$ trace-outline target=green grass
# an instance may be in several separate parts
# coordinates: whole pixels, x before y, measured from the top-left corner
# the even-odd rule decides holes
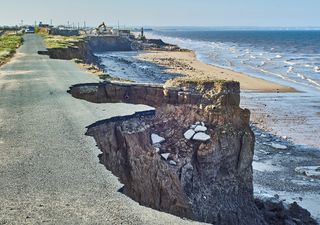
[[[98,75],[100,79],[107,81],[116,81],[130,83],[135,83],[135,82],[131,80],[118,77],[112,76],[106,73],[105,73]]]
[[[8,61],[10,57],[12,57],[18,47],[22,44],[23,40],[22,35],[20,34],[10,33],[6,33],[1,36],[0,37],[0,65],[1,65]]]
[[[217,84],[222,85],[225,83],[230,83],[235,81],[219,80],[220,79],[202,78],[196,77],[198,78],[186,77],[177,77],[179,78],[172,79],[168,81],[167,80],[167,85],[170,86],[182,86],[187,84],[188,85],[202,86],[205,85],[212,85]]]
[[[83,37],[79,36],[70,36],[70,37],[55,35],[41,35],[44,37],[44,41],[46,46],[48,49],[59,48],[66,48],[75,46],[75,42],[76,43],[83,40]]]

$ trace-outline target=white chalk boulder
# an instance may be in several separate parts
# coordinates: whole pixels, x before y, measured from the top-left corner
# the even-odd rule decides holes
[[[153,145],[161,143],[165,141],[166,140],[162,137],[158,135],[153,133],[152,135],[151,133],[151,137],[152,143]]]
[[[170,155],[170,153],[164,153],[160,155],[165,159],[166,161]]]
[[[194,124],[189,127],[192,129],[194,129],[198,126]]]
[[[206,141],[210,139],[210,136],[202,132],[200,132],[196,133],[193,137],[193,140],[202,141]]]
[[[271,143],[271,145],[270,146],[276,149],[286,150],[287,148],[287,146],[281,144],[275,143]]]
[[[196,132],[203,132],[207,131],[207,128],[205,126],[199,125],[194,129]]]
[[[195,132],[193,129],[191,129],[187,130],[184,134],[184,137],[189,140],[194,136]]]
[[[169,163],[169,164],[173,165],[177,165],[177,164],[174,160],[170,160]]]
[[[156,153],[158,153],[160,150],[160,148],[156,147],[155,148]]]

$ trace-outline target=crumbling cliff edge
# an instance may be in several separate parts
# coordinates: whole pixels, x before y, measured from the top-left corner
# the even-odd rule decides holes
[[[99,148],[102,152],[99,160],[124,183],[123,193],[143,205],[179,216],[199,221],[222,225],[227,224],[251,225],[270,224],[316,224],[307,212],[299,207],[294,207],[296,214],[291,213],[290,207],[283,207],[282,202],[275,205],[255,201],[253,194],[252,165],[254,146],[254,136],[249,126],[250,111],[239,107],[240,99],[240,90],[239,83],[230,81],[195,81],[183,79],[175,79],[167,82],[163,87],[150,85],[115,83],[110,82],[73,85],[68,92],[74,97],[97,103],[106,103],[121,102],[135,104],[146,104],[157,109],[122,117],[116,117],[96,122],[88,127],[87,135],[94,137]]]
[[[87,64],[93,64],[98,66],[102,68],[99,57],[95,56],[95,53],[102,53],[110,51],[130,51],[154,49],[161,50],[181,50],[178,46],[165,43],[161,40],[153,39],[147,39],[143,41],[138,40],[127,37],[117,36],[87,36],[82,39],[75,42],[71,42],[69,47],[59,48],[49,48],[45,51],[38,51],[39,54],[49,55],[52,59],[63,59],[65,60],[78,59]]]

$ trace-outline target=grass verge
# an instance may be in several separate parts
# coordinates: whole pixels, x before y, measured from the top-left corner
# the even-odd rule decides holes
[[[76,43],[82,41],[84,37],[80,36],[69,36],[51,35],[41,33],[40,35],[43,36],[45,45],[47,46],[45,47],[49,49],[58,48],[63,48],[74,47]]]
[[[23,41],[22,34],[18,34],[7,32],[0,36],[0,66],[4,64],[9,61],[9,59],[13,56],[16,51],[17,48],[20,47]]]

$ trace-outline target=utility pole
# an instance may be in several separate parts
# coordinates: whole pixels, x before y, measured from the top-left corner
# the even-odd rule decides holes
[[[52,27],[52,19],[50,19],[50,24]]]
[[[120,28],[119,19],[118,22],[118,36],[120,36]]]
[[[86,21],[84,21],[84,29],[86,29]]]

